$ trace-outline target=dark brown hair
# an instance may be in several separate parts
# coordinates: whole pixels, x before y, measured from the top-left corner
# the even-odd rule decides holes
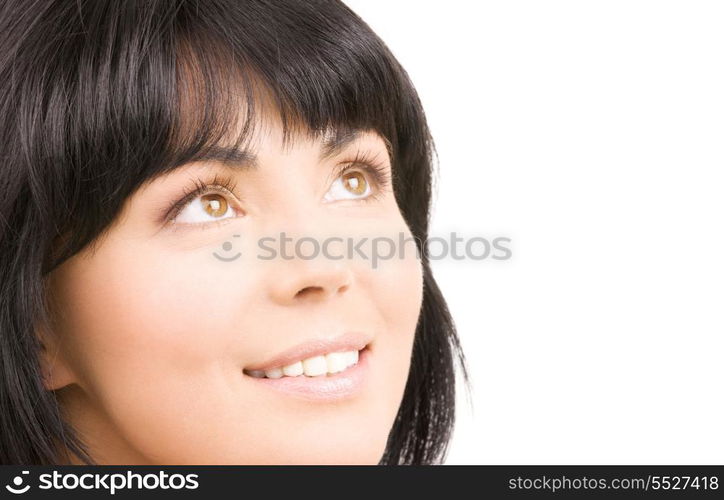
[[[66,0],[34,2],[5,0],[0,6],[0,228],[0,464],[58,464],[67,449],[88,463],[93,463],[80,439],[62,418],[54,393],[43,388],[39,369],[36,327],[48,318],[46,284],[49,271],[98,239],[116,218],[125,200],[147,181],[193,159],[226,137],[234,124],[244,123],[236,140],[239,144],[251,135],[262,103],[269,102],[282,118],[285,139],[324,131],[375,130],[389,142],[393,155],[393,188],[399,207],[419,247],[427,239],[434,149],[421,104],[408,76],[386,46],[356,14],[337,0],[244,0],[164,1]],[[456,359],[467,381],[463,356],[449,312],[423,251],[424,295],[414,343],[411,367],[404,396],[382,460],[383,464],[428,464],[443,461],[454,422]]]

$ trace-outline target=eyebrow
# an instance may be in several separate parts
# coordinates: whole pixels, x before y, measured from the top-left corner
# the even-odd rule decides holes
[[[354,130],[333,134],[323,140],[320,157],[320,161],[325,160],[337,154],[349,144],[360,138],[361,132],[359,129],[354,129]]]
[[[238,149],[233,147],[220,145],[213,145],[200,152],[187,162],[217,162],[225,166],[235,169],[240,169],[245,170],[258,168],[259,163],[257,155],[249,149]],[[358,129],[341,132],[331,134],[323,139],[319,159],[322,161],[339,154],[343,149],[356,140],[362,135],[362,130]],[[386,147],[389,154],[391,154],[389,142],[383,139]]]

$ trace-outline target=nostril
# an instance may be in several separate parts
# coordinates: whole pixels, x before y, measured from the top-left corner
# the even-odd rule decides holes
[[[297,292],[296,297],[318,293],[323,291],[322,287],[316,286],[309,286],[302,289]]]
[[[322,294],[324,293],[324,287],[318,286],[309,286],[299,290],[294,297],[299,298],[305,296],[310,296]],[[348,288],[348,285],[343,285],[339,287],[338,292],[341,293],[345,292]]]

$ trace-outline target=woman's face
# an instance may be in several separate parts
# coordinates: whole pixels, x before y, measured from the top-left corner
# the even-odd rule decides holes
[[[338,171],[359,153],[378,160],[389,178],[391,162],[383,139],[369,130],[333,152],[319,140],[296,141],[290,149],[282,150],[280,128],[275,125],[256,135],[251,148],[257,162],[226,163],[212,158],[187,164],[142,186],[126,203],[120,216],[92,250],[88,248],[54,271],[49,284],[56,318],[44,342],[45,387],[56,390],[62,409],[98,463],[197,464],[251,464],[378,463],[402,399],[422,297],[422,274],[410,233],[397,206],[389,181],[380,183],[361,164],[341,175]],[[190,196],[164,219],[169,207],[195,189],[200,179],[212,187],[205,193]],[[396,243],[395,257],[373,261],[375,244],[380,255],[389,255],[390,241],[372,242],[384,236]]]

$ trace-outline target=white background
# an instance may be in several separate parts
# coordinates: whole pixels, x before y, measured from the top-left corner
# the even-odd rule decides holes
[[[434,272],[452,310],[472,370],[472,412],[461,393],[458,424],[447,464],[724,464],[724,223],[724,1],[491,1],[347,0],[348,4],[381,36],[409,73],[423,101],[439,154],[440,169],[431,236],[457,231],[461,236],[510,236],[513,255],[511,261],[435,261]]]

